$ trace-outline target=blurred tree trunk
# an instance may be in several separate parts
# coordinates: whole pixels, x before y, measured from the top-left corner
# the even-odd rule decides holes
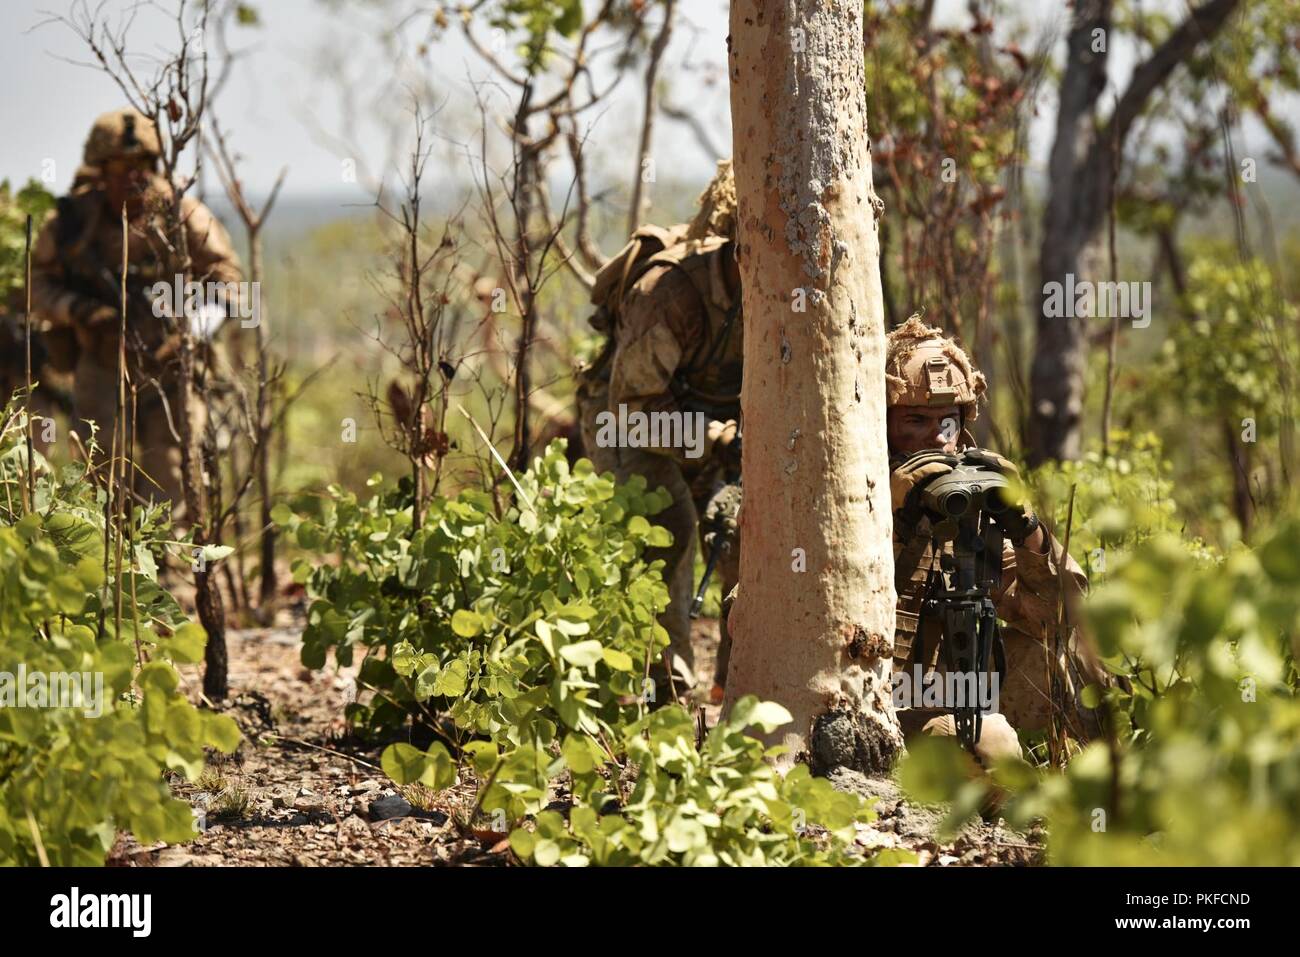
[[[889,694],[895,601],[885,426],[883,307],[877,231],[881,208],[872,186],[864,78],[862,5],[851,0],[732,0],[730,26],[730,73],[745,331],[744,424],[741,589],[731,619],[735,640],[725,708],[749,693],[788,707],[795,722],[778,733],[791,750],[782,767],[802,756],[821,774],[839,765],[881,773],[903,746]]]
[[[1255,505],[1250,488],[1250,476],[1253,470],[1249,446],[1241,440],[1237,424],[1230,419],[1225,419],[1222,424],[1225,448],[1232,471],[1233,483],[1233,499],[1234,513],[1240,526],[1243,540],[1248,541],[1253,525]]]
[[[1034,301],[1037,334],[1030,378],[1031,399],[1028,458],[1033,466],[1048,460],[1076,459],[1080,455],[1086,352],[1085,317],[1047,317],[1043,307],[1048,283],[1066,284],[1067,274],[1080,281],[1080,259],[1085,247],[1099,235],[1126,136],[1154,93],[1199,44],[1212,41],[1240,0],[1209,0],[1193,10],[1135,70],[1109,119],[1097,128],[1094,107],[1107,82],[1107,55],[1113,39],[1112,0],[1078,0],[1074,8],[1065,68],[1061,82],[1055,140],[1049,159],[1049,193],[1044,214],[1039,266],[1040,290]]]
[[[259,608],[268,609],[276,594],[278,585],[275,564],[275,528],[270,516],[272,488],[269,466],[269,441],[272,428],[272,411],[269,404],[269,384],[271,375],[266,337],[259,317],[254,330],[258,381],[255,410],[257,441],[254,464],[259,495],[260,549]],[[250,265],[250,282],[257,284],[261,283],[263,268],[263,244],[260,217],[256,228],[249,231]],[[269,202],[262,215],[269,210]]]

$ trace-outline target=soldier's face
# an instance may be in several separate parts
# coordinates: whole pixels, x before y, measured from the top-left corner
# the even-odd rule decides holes
[[[937,408],[918,406],[892,406],[887,411],[887,437],[891,452],[908,455],[924,450],[940,450],[955,453],[962,426],[962,411],[956,406]]]
[[[141,200],[148,187],[153,172],[154,164],[152,158],[116,158],[106,161],[103,166],[104,188],[111,208],[118,211],[125,202],[130,212],[136,212],[140,208]]]

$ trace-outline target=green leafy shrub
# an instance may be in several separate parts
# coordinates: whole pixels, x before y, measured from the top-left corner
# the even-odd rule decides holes
[[[571,470],[557,441],[518,479],[524,494],[520,504],[498,515],[491,495],[474,489],[431,501],[420,529],[412,531],[410,501],[401,488],[363,500],[335,486],[326,498],[301,498],[273,514],[303,549],[333,552],[337,563],[315,565],[305,557],[295,560],[295,579],[306,584],[311,598],[301,660],[310,668],[323,667],[330,648],[344,665],[361,649],[360,681],[374,696],[348,707],[349,720],[373,731],[391,730],[415,714],[434,724],[438,713],[448,714],[462,732],[505,744],[549,744],[559,727],[595,734],[615,727],[643,711],[645,662],[667,646],[667,635],[654,617],[668,604],[659,561],[647,563],[641,557],[645,547],[667,545],[670,535],[647,519],[669,503],[665,490],[648,491],[642,478],[617,487],[583,459]]]
[[[1105,743],[1095,743],[1073,761],[1064,777],[1049,781],[1026,802],[1026,811],[1044,811],[1050,823],[1052,859],[1057,863],[1190,864],[1223,865],[1300,865],[1300,707],[1295,666],[1300,640],[1300,518],[1293,517],[1262,537],[1256,550],[1235,549],[1219,567],[1194,562],[1176,540],[1161,536],[1139,549],[1088,605],[1088,617],[1103,653],[1139,656],[1146,666],[1131,691],[1111,691],[1121,738],[1133,741],[1112,758]]]
[[[534,830],[520,828],[511,833],[511,847],[521,859],[541,865],[680,865],[684,866],[803,865],[886,863],[886,857],[868,858],[855,846],[856,824],[876,817],[861,797],[836,790],[826,779],[814,779],[802,764],[782,778],[767,760],[785,748],[768,749],[744,731],[751,725],[769,732],[791,721],[789,713],[779,705],[749,696],[737,702],[725,721],[712,729],[697,750],[694,721],[684,708],[675,705],[655,712],[626,729],[621,744],[626,761],[638,769],[628,797],[620,797],[595,752],[566,740],[562,757],[570,772],[575,803],[566,821],[556,810],[537,813]],[[820,840],[813,838],[814,826],[822,832]]]
[[[533,825],[515,827],[510,836],[510,845],[520,860],[543,866],[630,866],[852,865],[898,863],[911,855],[887,851],[871,857],[855,844],[856,825],[875,819],[862,797],[836,790],[826,779],[814,779],[802,764],[783,778],[766,759],[784,751],[768,747],[743,732],[752,725],[769,732],[791,721],[783,707],[750,696],[738,701],[725,722],[713,728],[698,749],[694,718],[679,704],[662,708],[624,727],[609,752],[605,743],[576,731],[548,750],[526,745],[502,753],[495,744],[479,742],[468,747],[479,784],[478,806],[490,814],[500,810],[510,822],[530,814]],[[420,782],[439,789],[457,781],[456,769],[444,746],[436,741],[424,754],[407,745],[394,745],[385,753],[384,768],[400,784]],[[554,791],[566,786],[572,802],[567,817],[549,806]]]
[[[1300,638],[1300,518],[1293,517],[1259,538],[1257,549],[1235,548],[1220,564],[1199,562],[1176,536],[1164,533],[1151,537],[1122,559],[1085,605],[1086,619],[1107,662],[1126,661],[1133,687],[1108,690],[1104,702],[1113,718],[1114,739],[1091,742],[1062,772],[1013,764],[997,769],[996,781],[1014,795],[1004,811],[1016,824],[1042,818],[1047,824],[1049,861],[1063,865],[1300,865],[1300,703],[1296,665]],[[944,777],[943,788],[963,788],[960,760],[930,756],[927,774]],[[969,815],[979,800],[964,802]]]
[[[411,501],[404,486],[361,500],[334,486],[323,499],[300,499],[274,516],[303,549],[327,549],[337,557],[327,565],[297,559],[294,573],[311,595],[303,663],[321,668],[330,649],[345,664],[361,649],[361,682],[375,692],[371,701],[349,706],[350,719],[374,731],[390,729],[416,714],[432,726],[448,715],[462,736],[454,750],[437,740],[423,750],[403,741],[386,748],[382,768],[395,782],[440,791],[458,782],[462,768],[472,767],[478,790],[474,809],[516,825],[510,839],[519,858],[539,864],[789,864],[862,863],[869,860],[855,844],[855,824],[872,817],[863,801],[797,769],[783,780],[764,759],[774,753],[743,732],[750,725],[770,731],[791,719],[782,707],[748,698],[696,749],[694,720],[677,704],[647,714],[644,679],[648,659],[667,646],[667,635],[654,618],[668,603],[660,562],[645,563],[644,549],[671,541],[649,518],[669,503],[665,490],[648,491],[639,476],[620,486],[583,459],[571,470],[557,441],[520,477],[518,504],[498,515],[492,496],[473,490],[432,501],[420,529],[411,529]],[[548,806],[565,790],[573,802],[567,819]]]
[[[23,288],[24,282],[26,216],[33,216],[33,244],[44,219],[55,207],[55,199],[40,183],[33,179],[14,193],[8,180],[0,181],[0,312],[4,311],[10,297]]]
[[[21,487],[26,481],[22,414],[10,405],[0,439],[0,864],[19,864],[88,865],[102,864],[118,830],[130,831],[140,842],[188,840],[195,833],[189,804],[172,797],[163,773],[171,770],[194,780],[202,770],[206,745],[232,752],[240,734],[231,718],[197,711],[178,690],[179,677],[172,664],[202,661],[205,638],[202,628],[187,622],[176,603],[157,583],[149,544],[157,533],[158,510],[137,512],[135,561],[129,553],[123,565],[121,612],[117,611],[118,582],[103,580],[104,529],[101,493],[84,477],[82,466],[66,466],[56,475],[38,456],[34,512],[21,512]],[[80,696],[56,700],[54,676],[82,676]],[[98,637],[102,594],[114,600],[104,608],[102,637]],[[69,703],[75,707],[33,706]]]
[[[1184,524],[1175,495],[1175,488],[1159,437],[1153,432],[1133,433],[1114,429],[1110,451],[1106,455],[1094,443],[1079,461],[1048,462],[1027,476],[1030,499],[1041,515],[1051,521],[1057,539],[1064,541],[1068,517],[1070,551],[1094,583],[1104,577],[1108,564],[1158,533],[1182,533]],[[1187,553],[1202,561],[1215,561],[1217,552],[1199,538],[1184,538]],[[1069,516],[1071,486],[1074,490],[1073,515]]]
[[[1294,400],[1298,347],[1296,329],[1300,314],[1295,304],[1286,300],[1267,264],[1259,260],[1243,262],[1219,249],[1195,257],[1188,268],[1186,304],[1192,318],[1171,324],[1170,334],[1163,344],[1162,363],[1156,377],[1178,382],[1185,414],[1191,421],[1212,423],[1224,418],[1238,430],[1243,417],[1255,419],[1259,441],[1275,438],[1283,415],[1295,416],[1285,403]]]

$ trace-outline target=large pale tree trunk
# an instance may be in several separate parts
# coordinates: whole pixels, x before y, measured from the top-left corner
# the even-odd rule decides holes
[[[878,258],[878,202],[872,187],[865,98],[862,7],[858,0],[733,0],[730,17],[730,77],[745,333],[742,553],[739,597],[730,619],[735,637],[725,707],[747,693],[778,702],[791,711],[795,722],[775,735],[792,749],[784,765],[802,756],[820,773],[842,765],[873,773],[886,769],[903,745],[888,693],[895,609],[885,418],[883,309]]]

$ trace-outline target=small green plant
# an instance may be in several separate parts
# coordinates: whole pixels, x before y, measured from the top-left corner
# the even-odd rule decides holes
[[[37,181],[33,179],[19,190],[13,191],[8,180],[0,181],[0,311],[11,296],[24,288],[26,229],[26,216],[31,215],[33,219],[33,244],[45,217],[55,208],[55,198]]]
[[[694,720],[680,705],[661,709],[626,729],[622,742],[623,760],[637,772],[626,797],[610,784],[619,780],[599,763],[597,749],[566,741],[562,757],[570,773],[575,804],[566,821],[555,810],[537,813],[533,830],[518,828],[511,835],[511,846],[520,858],[535,864],[729,866],[766,865],[795,866],[899,863],[908,856],[890,853],[869,857],[855,843],[857,824],[874,820],[875,814],[861,797],[836,790],[826,779],[813,778],[803,764],[782,777],[767,760],[785,749],[767,747],[744,732],[753,725],[768,733],[790,721],[790,714],[779,705],[749,696],[736,703],[726,720],[712,729],[697,749]]]
[[[889,864],[911,859],[910,853],[887,851],[870,856],[856,844],[857,825],[874,820],[874,813],[860,796],[839,791],[824,779],[815,779],[802,764],[783,778],[768,761],[784,749],[767,747],[744,732],[752,726],[770,732],[790,721],[790,714],[779,705],[749,696],[736,703],[726,721],[713,728],[697,749],[695,721],[681,705],[666,706],[624,727],[611,746],[576,731],[548,750],[529,744],[502,752],[493,742],[475,742],[467,748],[479,786],[476,807],[489,815],[500,811],[509,822],[530,819],[511,830],[510,846],[522,861],[542,866],[739,866],[758,865],[783,866]],[[445,747],[437,741],[425,753],[405,744],[392,745],[384,754],[384,770],[400,784],[418,781],[437,790],[457,781],[457,769]],[[547,807],[559,788],[565,788],[572,802],[567,816]]]
[[[1159,437],[1152,432],[1130,433],[1117,429],[1112,432],[1112,448],[1105,453],[1094,443],[1079,461],[1048,462],[1027,477],[1030,499],[1043,516],[1051,521],[1057,539],[1064,541],[1068,518],[1070,551],[1094,584],[1105,577],[1109,563],[1139,544],[1162,532],[1182,533],[1183,525],[1168,462],[1164,457]],[[1189,554],[1207,563],[1216,559],[1217,551],[1199,539],[1185,539]],[[1070,489],[1074,490],[1073,511],[1070,515]]]
[[[175,665],[203,660],[204,630],[186,621],[175,601],[157,583],[149,545],[160,535],[156,512],[141,510],[136,517],[136,550],[127,554],[120,578],[104,578],[103,492],[87,481],[80,465],[54,472],[39,456],[35,462],[35,510],[22,512],[20,489],[26,481],[25,416],[14,403],[4,413],[0,444],[0,864],[101,865],[119,830],[130,831],[141,843],[186,841],[195,834],[190,805],[173,797],[163,775],[170,770],[194,781],[202,773],[206,746],[233,753],[240,737],[232,719],[196,710],[180,691]]]

